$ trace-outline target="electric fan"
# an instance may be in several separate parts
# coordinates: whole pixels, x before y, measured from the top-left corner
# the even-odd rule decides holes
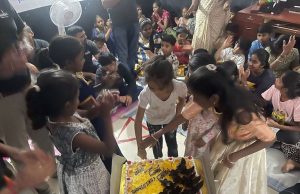
[[[68,27],[76,23],[79,19],[82,13],[82,8],[80,2],[77,0],[58,0],[54,2],[50,8],[50,17],[52,21],[58,28],[59,35],[65,35],[65,27]]]

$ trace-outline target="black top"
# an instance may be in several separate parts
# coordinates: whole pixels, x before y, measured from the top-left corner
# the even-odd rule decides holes
[[[275,76],[271,70],[269,69],[265,70],[264,71],[261,75],[257,76],[255,76],[252,74],[251,73],[247,81],[254,83],[255,85],[253,90],[251,91],[255,94],[260,97],[262,93],[266,91],[268,89],[274,84],[275,80]]]
[[[17,40],[18,36],[18,34],[22,32],[22,31],[25,26],[22,20],[15,10],[10,4],[8,0],[1,0],[0,7],[0,38],[1,42],[0,51],[3,52],[9,45]]]
[[[110,89],[114,88],[119,90],[121,96],[128,95],[134,98],[136,93],[137,89],[136,81],[133,76],[129,69],[124,65],[120,63],[119,65],[118,63],[118,68],[117,73],[119,74],[120,78],[120,80],[116,81],[113,87],[112,88],[108,88]],[[105,72],[102,71],[101,67],[97,69],[96,76],[96,84],[100,84],[103,76],[105,76]]]
[[[48,48],[49,47],[49,43],[47,41],[40,39],[34,39],[34,45],[35,43],[34,47],[35,45],[35,50],[39,50],[44,48]]]
[[[133,23],[138,22],[137,8],[136,4],[136,0],[122,0],[113,8],[108,10],[109,14],[109,15],[112,21],[112,25],[115,26],[125,26]]]
[[[97,66],[93,64],[92,57],[98,54],[99,54],[99,50],[94,42],[90,40],[87,40],[85,46],[85,51],[84,55],[85,61],[83,69],[83,72],[87,72],[96,73],[97,67]]]

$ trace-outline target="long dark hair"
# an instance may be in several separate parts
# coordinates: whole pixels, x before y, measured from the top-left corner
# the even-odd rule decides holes
[[[209,98],[213,95],[219,95],[219,101],[217,107],[218,111],[222,112],[220,119],[220,123],[222,131],[224,143],[228,143],[228,128],[231,122],[235,120],[239,124],[248,124],[252,119],[252,113],[258,114],[257,108],[254,104],[250,93],[236,85],[226,72],[222,69],[213,65],[209,65],[207,66],[201,67],[194,72],[189,79],[187,83],[189,89],[195,95],[200,95]]]
[[[286,87],[287,91],[287,95],[289,99],[294,99],[298,97],[300,97],[300,74],[296,72],[289,70],[283,74],[282,79],[282,81],[285,89]]]
[[[60,115],[64,109],[65,104],[75,98],[79,88],[79,84],[75,76],[68,72],[61,70],[47,70],[49,71],[42,72],[37,79],[37,84],[29,90],[26,97],[27,107],[27,112],[29,117],[32,121],[32,125],[33,129],[39,129],[46,125],[47,117],[55,117]]]

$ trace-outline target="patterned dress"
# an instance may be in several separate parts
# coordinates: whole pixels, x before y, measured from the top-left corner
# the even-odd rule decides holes
[[[95,138],[98,139],[98,137],[91,123],[86,119],[80,118],[79,116],[75,115],[81,122],[79,123],[70,122],[66,123],[58,123],[49,121],[48,126],[51,132],[51,137],[54,144],[61,154],[58,158],[58,164],[57,168],[58,180],[61,194],[108,194],[110,185],[110,176],[104,165],[101,160],[100,155],[92,153],[79,149],[74,150],[72,147],[72,142],[76,135],[81,133],[86,134]]]
[[[196,19],[195,30],[192,43],[194,50],[201,48],[207,49],[210,53],[211,52],[216,41],[221,34],[223,29],[228,22],[230,17],[229,11],[225,10],[224,7],[225,0],[201,0],[198,9],[196,13]]]

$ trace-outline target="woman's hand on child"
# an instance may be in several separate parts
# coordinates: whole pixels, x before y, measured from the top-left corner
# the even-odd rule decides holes
[[[289,54],[294,47],[296,43],[295,35],[292,35],[292,37],[291,35],[287,44],[285,40],[283,42],[283,50],[281,54],[281,55],[285,56]]]

